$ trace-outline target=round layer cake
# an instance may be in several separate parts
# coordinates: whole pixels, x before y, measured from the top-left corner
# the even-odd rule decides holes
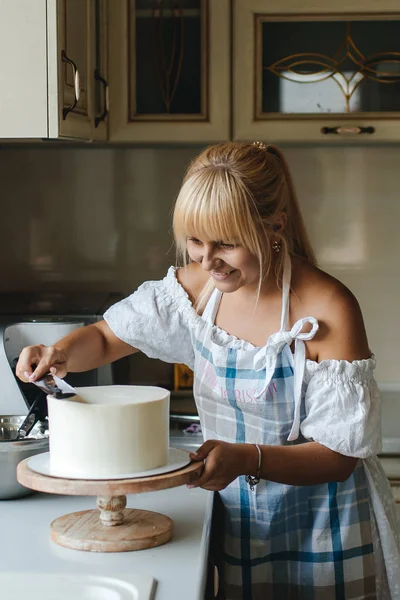
[[[168,462],[169,440],[169,408],[170,392],[160,387],[144,386],[112,386],[83,387],[77,388],[78,396],[65,400],[60,400],[48,395],[50,459],[50,468],[53,474],[63,477],[96,478],[102,479],[119,475],[134,474],[164,466]]]

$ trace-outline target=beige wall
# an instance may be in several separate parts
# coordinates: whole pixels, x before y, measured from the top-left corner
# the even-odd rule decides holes
[[[171,207],[187,164],[198,149],[97,148],[92,146],[66,147],[61,143],[28,147],[4,146],[0,149],[0,198],[2,213],[0,224],[0,290],[101,290],[129,292],[146,279],[159,279],[175,259],[171,235]],[[400,321],[398,311],[400,304],[400,196],[399,191],[400,147],[287,147],[286,152],[294,177],[308,227],[321,267],[341,279],[357,295],[364,313],[371,346],[379,361],[377,376],[380,381],[400,382],[396,342],[400,335]],[[145,358],[134,357],[133,376],[135,380],[166,382],[171,376],[171,368]]]

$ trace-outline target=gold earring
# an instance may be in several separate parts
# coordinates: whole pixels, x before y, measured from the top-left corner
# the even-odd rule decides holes
[[[281,244],[278,240],[274,240],[272,243],[272,248],[275,252],[279,253],[281,249]]]

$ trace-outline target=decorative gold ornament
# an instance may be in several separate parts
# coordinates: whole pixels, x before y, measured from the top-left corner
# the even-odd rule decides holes
[[[184,56],[184,13],[181,1],[170,0],[169,7],[165,6],[164,0],[159,0],[153,3],[152,13],[153,15],[153,32],[154,58],[158,83],[160,88],[166,112],[171,113],[171,105],[175,96],[180,80]],[[173,36],[171,49],[169,49],[165,42],[165,35],[164,26],[169,22]]]
[[[351,22],[346,22],[346,38],[332,57],[319,53],[311,53],[307,52],[289,55],[264,68],[281,78],[298,83],[315,83],[324,81],[330,78],[335,81],[344,95],[346,106],[346,112],[350,112],[350,100],[361,82],[367,78],[377,82],[387,84],[400,82],[400,52],[379,52],[368,57],[364,56],[354,43],[351,34]],[[351,74],[345,72],[343,66],[348,59],[356,66]],[[308,69],[311,64],[317,66],[313,72]]]
[[[255,141],[254,140],[253,145],[265,151],[267,150],[267,147],[263,142],[259,141]]]

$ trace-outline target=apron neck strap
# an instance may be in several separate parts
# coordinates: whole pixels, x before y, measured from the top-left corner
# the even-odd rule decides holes
[[[214,325],[216,316],[220,303],[222,297],[222,293],[216,288],[214,288],[207,303],[202,315],[202,318],[212,325]]]
[[[291,279],[291,261],[288,251],[285,258],[283,267],[282,290],[282,303],[281,322],[280,331],[287,331],[289,326],[289,299]]]

